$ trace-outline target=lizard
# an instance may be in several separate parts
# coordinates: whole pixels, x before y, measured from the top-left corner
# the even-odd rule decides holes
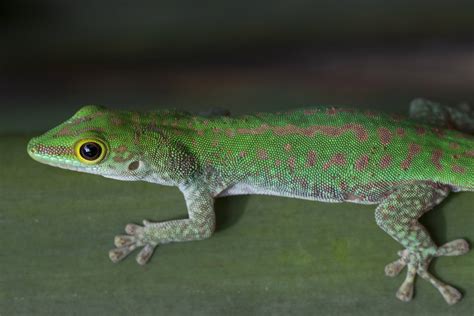
[[[129,224],[125,227],[126,234],[116,236],[114,240],[115,248],[108,253],[112,262],[119,262],[137,248],[141,248],[136,258],[139,265],[147,264],[158,244],[208,239],[215,231],[214,199],[225,196],[259,194],[298,198],[323,202],[346,202],[377,205],[375,212],[375,223],[404,247],[398,254],[400,258],[385,267],[385,275],[395,277],[407,267],[407,277],[395,295],[401,300],[407,302],[413,299],[415,278],[419,276],[437,288],[448,304],[454,304],[462,300],[462,294],[454,287],[441,281],[429,272],[429,265],[435,257],[464,255],[470,250],[467,240],[458,239],[438,247],[427,230],[418,220],[425,213],[441,203],[451,192],[474,191],[474,113],[468,105],[446,106],[419,97],[411,103],[409,117],[334,106],[316,106],[281,112],[248,114],[239,116],[217,115],[204,116],[176,110],[160,110],[145,112],[114,110],[92,105],[84,106],[68,120],[44,134],[29,141],[27,151],[34,160],[53,166],[128,181],[142,181],[178,187],[186,202],[189,218],[159,222],[143,221],[143,225]]]

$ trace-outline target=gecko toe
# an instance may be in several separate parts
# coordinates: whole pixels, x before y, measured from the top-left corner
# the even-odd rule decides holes
[[[386,276],[390,277],[394,277],[398,276],[401,272],[406,266],[406,263],[401,259],[387,265],[385,268],[385,272]]]
[[[406,279],[405,280],[399,289],[397,293],[397,298],[404,302],[408,302],[412,300],[413,299],[414,289],[414,284],[417,272],[417,267],[413,264],[409,263],[408,266]]]
[[[447,285],[439,291],[441,293],[443,297],[449,305],[453,305],[459,302],[462,298],[462,294],[455,288],[451,286]]]
[[[463,239],[459,239],[450,242],[438,248],[438,250],[436,254],[437,257],[446,256],[459,256],[467,254],[470,250],[470,247],[467,241]]]
[[[155,247],[149,244],[148,244],[144,246],[144,247],[139,253],[136,258],[136,260],[139,265],[145,265],[150,259],[154,251],[154,249]]]
[[[406,250],[402,250],[404,251],[399,251],[398,254],[401,258],[389,264],[385,267],[385,272],[386,276],[390,277],[394,277],[398,276],[401,272],[407,265],[408,263],[407,259],[408,251]]]
[[[112,262],[116,263],[122,260],[130,254],[136,247],[136,245],[135,244],[131,244],[133,245],[117,248],[113,249],[109,251],[109,258],[110,258]]]
[[[398,299],[404,302],[409,302],[413,299],[414,289],[414,285],[412,284],[406,284],[404,283],[400,288],[397,293],[396,295]]]
[[[139,234],[143,232],[143,227],[135,224],[127,224],[125,228],[125,232],[130,235],[135,235]]]
[[[120,248],[125,246],[129,246],[137,242],[135,236],[125,235],[119,235],[114,238],[114,243],[116,247]]]
[[[431,283],[441,294],[445,300],[449,305],[453,305],[459,302],[462,298],[462,294],[455,288],[443,282],[431,274],[424,268],[418,270],[418,274],[424,279]]]

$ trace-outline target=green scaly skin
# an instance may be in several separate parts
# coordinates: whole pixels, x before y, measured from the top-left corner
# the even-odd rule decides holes
[[[467,242],[459,239],[438,248],[417,218],[443,201],[450,192],[474,191],[474,138],[468,134],[474,132],[474,116],[468,106],[448,107],[418,98],[411,105],[410,119],[365,111],[328,107],[316,107],[281,113],[262,113],[237,117],[218,116],[199,116],[177,111],[160,111],[144,113],[111,110],[94,106],[83,107],[72,118],[41,136],[32,139],[28,145],[28,153],[37,161],[59,167],[127,181],[145,181],[177,187],[183,192],[190,218],[156,223],[144,221],[143,226],[128,224],[125,229],[127,234],[115,238],[116,248],[108,253],[113,262],[120,261],[136,248],[143,247],[136,258],[139,264],[146,264],[158,244],[205,239],[211,236],[215,229],[214,199],[223,196],[245,194],[266,194],[329,202],[348,202],[378,205],[375,215],[377,224],[406,248],[399,253],[400,259],[386,266],[386,274],[393,277],[407,267],[407,277],[396,296],[405,302],[413,298],[414,281],[417,274],[430,282],[438,289],[450,305],[462,299],[459,291],[437,279],[427,271],[433,257],[461,255],[470,251]],[[103,157],[93,162],[82,159],[81,146],[85,142],[93,142],[102,146]]]

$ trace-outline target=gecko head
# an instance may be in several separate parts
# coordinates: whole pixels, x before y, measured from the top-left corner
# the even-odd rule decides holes
[[[53,166],[88,173],[97,174],[107,177],[123,180],[138,180],[147,174],[149,168],[140,158],[141,149],[136,141],[136,132],[132,121],[136,120],[136,126],[139,120],[138,114],[127,114],[122,112],[109,110],[103,107],[89,105],[82,108],[68,120],[40,136],[30,140],[27,147],[28,154],[36,161]]]

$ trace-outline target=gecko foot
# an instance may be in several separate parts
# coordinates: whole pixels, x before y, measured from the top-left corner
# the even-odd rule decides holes
[[[145,265],[151,257],[157,244],[150,241],[146,237],[146,233],[145,228],[149,225],[149,221],[144,221],[144,226],[140,226],[135,224],[130,224],[126,225],[125,229],[126,235],[119,235],[115,237],[114,242],[116,248],[109,251],[109,258],[115,263],[119,262],[125,258],[134,250],[139,247],[144,247],[139,253],[136,258],[137,263],[141,265]]]
[[[407,267],[407,275],[405,280],[397,292],[397,298],[404,302],[408,302],[412,300],[414,293],[414,284],[416,276],[417,275],[428,281],[438,290],[449,305],[457,304],[462,298],[462,294],[455,288],[441,281],[428,272],[428,267],[433,257],[450,256],[458,256],[466,254],[469,250],[469,245],[465,240],[459,239],[450,242],[438,248],[434,256],[428,256],[417,253],[413,253],[407,250],[401,251],[399,253],[400,259],[386,266],[385,271],[386,275],[392,277],[399,275],[404,268]]]

